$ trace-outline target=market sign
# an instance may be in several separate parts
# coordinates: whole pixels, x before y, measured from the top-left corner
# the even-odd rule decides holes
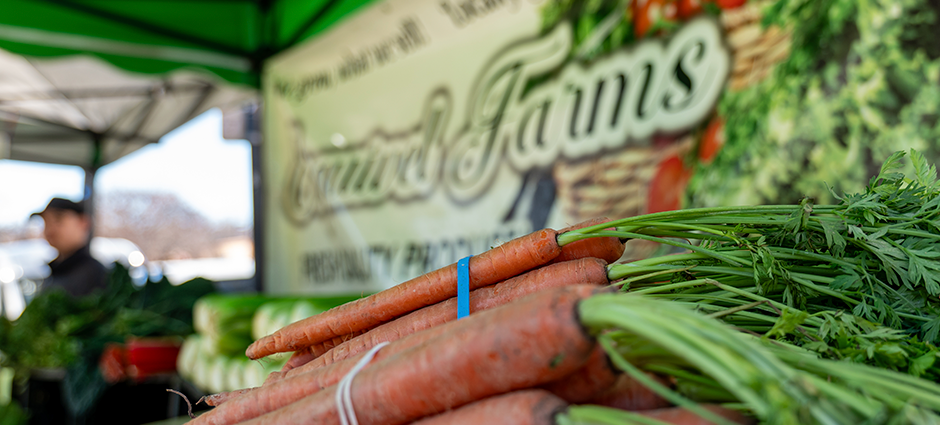
[[[266,160],[269,199],[268,286],[271,292],[331,292],[353,288],[381,289],[541,227],[559,227],[587,218],[566,212],[551,169],[561,161],[573,165],[604,152],[626,151],[655,162],[659,159],[652,136],[685,132],[709,118],[728,78],[732,55],[724,41],[722,26],[714,16],[703,15],[689,21],[668,37],[650,37],[589,62],[575,59],[572,25],[564,21],[541,33],[541,5],[530,3],[493,3],[486,13],[456,15],[458,7],[447,2],[386,2],[363,13],[328,34],[271,62],[266,73],[267,132]],[[636,191],[641,204],[646,192]]]
[[[757,84],[788,52],[789,35],[778,28],[762,28],[756,7],[689,13],[678,19],[675,2],[647,2],[580,12],[594,23],[587,31],[582,20],[559,18],[558,2],[399,1],[390,0],[370,7],[317,39],[274,58],[265,69],[265,177],[267,197],[266,290],[276,293],[327,292],[382,289],[542,227],[557,228],[599,216],[615,218],[677,207],[690,174],[689,158],[722,136],[714,127],[716,106],[724,92]],[[627,248],[638,256],[647,248],[641,245]],[[672,15],[668,26],[653,18]]]
[[[481,82],[466,100],[469,113],[460,132],[448,133],[447,123],[452,112],[447,87],[430,88],[415,132],[406,127],[390,130],[399,137],[376,134],[339,148],[303,149],[303,161],[294,164],[284,197],[284,211],[300,225],[343,208],[366,208],[394,200],[405,202],[426,199],[436,190],[444,190],[458,202],[468,202],[485,197],[502,162],[521,172],[552,165],[560,156],[577,160],[607,149],[618,149],[631,144],[645,144],[656,131],[678,132],[702,121],[713,108],[727,76],[729,56],[715,21],[702,19],[685,26],[668,44],[656,39],[641,43],[636,50],[620,51],[586,68],[565,62],[571,47],[571,28],[562,24],[547,36],[514,47],[499,54],[477,80]],[[522,96],[527,82],[553,71],[560,71],[560,76]],[[316,142],[304,140],[304,146],[313,146]]]

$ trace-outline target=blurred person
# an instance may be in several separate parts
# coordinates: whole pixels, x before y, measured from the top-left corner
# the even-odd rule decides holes
[[[90,255],[90,241],[91,217],[86,213],[83,202],[78,203],[62,198],[52,198],[44,210],[31,215],[40,216],[44,222],[43,234],[48,243],[58,251],[58,256],[48,264],[52,274],[42,282],[42,291],[54,288],[62,288],[70,295],[76,297],[88,295],[97,290],[103,290],[107,285],[107,268]]]

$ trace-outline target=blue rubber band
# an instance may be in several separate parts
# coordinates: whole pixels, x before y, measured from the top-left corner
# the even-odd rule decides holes
[[[458,311],[457,318],[460,319],[469,315],[470,311],[469,304],[469,261],[471,256],[458,260],[457,265],[458,272],[457,293]]]

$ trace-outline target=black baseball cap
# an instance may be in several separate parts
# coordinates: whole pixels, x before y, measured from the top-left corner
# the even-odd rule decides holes
[[[68,199],[56,197],[51,199],[43,211],[36,212],[31,214],[31,217],[36,216],[40,216],[51,209],[66,210],[70,210],[83,215],[85,211],[84,202],[75,202]]]

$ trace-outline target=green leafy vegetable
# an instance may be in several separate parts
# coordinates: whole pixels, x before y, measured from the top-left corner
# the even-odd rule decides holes
[[[936,413],[940,408],[940,386],[930,381],[871,366],[821,359],[802,349],[778,342],[771,344],[759,338],[737,332],[726,323],[698,314],[680,303],[667,302],[633,294],[608,294],[591,297],[580,304],[579,313],[582,321],[598,338],[614,365],[672,402],[714,423],[728,423],[700,407],[699,402],[722,402],[767,424],[882,424],[899,423],[932,424],[940,420]],[[603,424],[646,423],[639,417],[596,406],[573,406],[560,416],[559,423],[578,424]],[[669,375],[677,380],[676,391],[661,385],[640,371]],[[711,388],[704,400],[695,392],[683,388]],[[918,368],[924,369],[934,357],[922,357],[917,360]]]
[[[16,321],[0,320],[0,349],[3,365],[14,367],[20,377],[28,376],[28,370],[34,368],[66,368],[84,359],[95,362],[104,345],[109,342],[123,342],[126,336],[184,336],[192,333],[192,309],[196,299],[214,291],[212,283],[207,280],[198,278],[177,286],[172,285],[165,278],[158,282],[150,282],[140,289],[134,286],[126,268],[115,262],[111,272],[107,289],[101,293],[79,298],[72,298],[62,291],[46,291],[34,298]]]
[[[806,196],[827,204],[835,199],[820,183],[827,182],[838,192],[862,192],[868,176],[878,173],[878,161],[897,150],[917,149],[930,159],[940,158],[940,50],[933,41],[940,28],[937,5],[929,0],[869,1],[845,0],[775,0],[764,10],[764,24],[781,26],[791,32],[792,45],[789,57],[765,81],[741,91],[726,91],[719,102],[718,113],[726,119],[724,147],[710,164],[699,164],[687,190],[689,205],[697,207],[795,202]],[[924,160],[915,158],[912,163],[917,175],[930,176]]]
[[[628,291],[688,304],[741,329],[778,341],[795,344],[826,357],[870,364],[932,379],[940,378],[940,369],[933,360],[940,352],[936,346],[940,338],[940,187],[935,170],[917,151],[911,151],[912,173],[902,173],[904,152],[891,154],[863,192],[837,197],[838,205],[814,205],[807,200],[795,205],[701,208],[637,216],[563,234],[559,238],[560,244],[592,236],[614,236],[650,240],[689,250],[685,253],[651,258],[609,266],[609,278]],[[617,231],[603,230],[615,226]]]

